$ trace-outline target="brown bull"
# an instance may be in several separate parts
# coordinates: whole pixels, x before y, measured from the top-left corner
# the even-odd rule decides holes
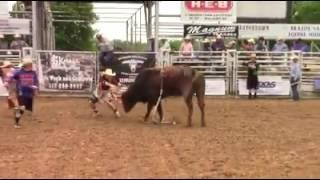
[[[193,107],[192,98],[195,93],[198,101],[198,105],[201,111],[201,124],[203,127],[206,125],[205,120],[204,110],[205,102],[204,104],[205,88],[205,80],[202,74],[201,74],[187,66],[170,66],[172,67],[167,67],[162,70],[158,68],[148,68],[142,71],[136,78],[135,82],[129,87],[127,91],[122,94],[122,101],[125,112],[129,112],[138,102],[147,103],[147,112],[144,119],[146,121],[148,120],[151,109],[155,106],[160,95],[161,84],[162,84],[163,90],[162,99],[167,97],[174,96],[183,96],[188,107],[188,122],[187,126],[191,128],[192,122]],[[157,108],[160,119],[160,123],[163,119],[163,113],[161,101]]]

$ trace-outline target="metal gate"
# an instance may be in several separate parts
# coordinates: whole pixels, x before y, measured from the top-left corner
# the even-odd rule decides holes
[[[232,85],[232,52],[222,51],[213,52],[201,51],[196,51],[190,56],[185,56],[178,52],[171,52],[170,59],[170,65],[186,65],[197,70],[202,73],[203,73],[206,79],[206,95],[226,95],[230,94],[230,92]]]

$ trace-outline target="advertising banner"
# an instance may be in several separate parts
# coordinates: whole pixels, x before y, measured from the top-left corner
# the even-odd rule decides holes
[[[258,95],[273,95],[288,96],[290,93],[290,84],[289,80],[285,79],[282,79],[281,76],[260,76],[259,79],[259,88],[257,92]],[[249,92],[248,91],[246,87],[247,81],[246,79],[239,79],[238,83],[239,93],[241,95],[248,95]]]
[[[236,22],[237,18],[236,9],[237,11],[236,1],[181,1],[181,19],[183,23],[188,23],[195,24],[193,23],[202,24],[215,24],[222,23],[231,24]]]
[[[226,95],[226,84],[224,79],[206,79],[206,88],[205,95]]]
[[[40,91],[51,92],[62,92],[83,93],[87,93],[92,91],[92,85],[96,70],[96,57],[94,53],[74,52],[63,52],[55,51],[53,52],[40,52],[38,56],[38,71],[40,87]]]
[[[112,69],[114,69],[121,84],[123,85],[122,90],[123,91],[132,83],[134,82],[136,77],[139,73],[139,72],[145,68],[150,67],[154,67],[155,65],[155,54],[153,53],[149,53],[145,54],[141,53],[116,53],[115,56],[118,59],[119,63]]]
[[[202,37],[210,36],[219,34],[224,38],[229,38],[236,39],[238,36],[238,27],[234,25],[184,25],[184,37],[187,35],[193,36]]]

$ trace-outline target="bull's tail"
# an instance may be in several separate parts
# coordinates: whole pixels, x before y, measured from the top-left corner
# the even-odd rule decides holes
[[[195,70],[192,70],[192,78],[193,76],[192,85],[193,91],[196,95],[198,103],[199,109],[200,107],[201,115],[201,123],[203,127],[206,125],[205,120],[205,109],[204,111],[205,105],[205,100],[204,102],[205,94],[205,87],[206,89],[205,79],[203,75]]]

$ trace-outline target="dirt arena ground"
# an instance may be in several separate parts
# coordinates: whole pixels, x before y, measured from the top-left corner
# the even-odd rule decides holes
[[[181,99],[173,99],[165,101],[166,119],[177,121],[177,125],[155,125],[151,123],[143,123],[142,119],[146,108],[140,104],[129,114],[125,115],[120,119],[114,119],[112,114],[106,107],[100,118],[93,118],[88,108],[87,99],[54,99],[42,98],[37,100],[36,112],[41,121],[23,120],[21,129],[14,129],[10,114],[2,100],[0,106],[0,178],[209,178],[253,177],[286,178],[320,178],[320,101],[307,100],[296,103],[289,100],[265,100],[249,101],[245,99],[207,99],[207,128],[201,128],[199,121],[199,110],[195,110],[194,126],[186,129],[186,107]]]

